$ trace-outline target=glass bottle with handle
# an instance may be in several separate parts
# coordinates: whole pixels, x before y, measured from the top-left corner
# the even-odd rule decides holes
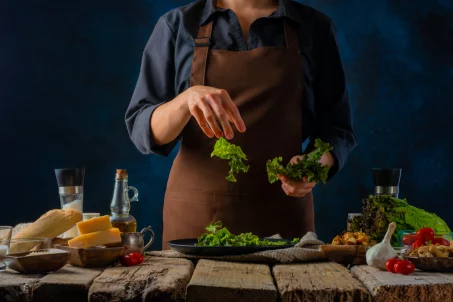
[[[113,227],[118,229],[122,232],[136,232],[137,226],[136,220],[133,216],[129,214],[130,208],[130,202],[138,201],[138,190],[132,186],[128,186],[128,175],[126,170],[122,169],[117,169],[115,177],[115,185],[112,200],[110,206],[111,210],[111,214],[110,219]],[[129,196],[129,191],[132,190],[134,195],[131,199]]]

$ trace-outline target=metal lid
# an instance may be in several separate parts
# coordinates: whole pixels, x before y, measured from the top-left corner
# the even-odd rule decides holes
[[[372,168],[373,174],[374,186],[389,187],[398,187],[400,183],[401,173],[402,169],[398,168],[386,169],[388,168]]]
[[[83,187],[84,181],[85,172],[85,168],[66,168],[64,169],[55,169],[55,171],[57,182],[59,187]]]

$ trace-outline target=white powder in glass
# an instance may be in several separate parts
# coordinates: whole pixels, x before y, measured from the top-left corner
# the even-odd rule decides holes
[[[83,213],[83,201],[79,199],[76,200],[63,206],[63,209],[74,209],[80,212],[81,213]],[[63,238],[71,238],[79,236],[78,231],[76,226],[74,227],[63,234]]]

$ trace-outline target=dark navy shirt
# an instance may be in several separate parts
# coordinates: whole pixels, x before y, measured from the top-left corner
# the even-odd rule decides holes
[[[144,154],[154,153],[167,156],[175,146],[179,138],[163,147],[154,142],[150,127],[150,119],[154,110],[160,105],[171,100],[190,87],[190,77],[193,55],[194,39],[197,35],[199,27],[210,20],[214,20],[211,48],[235,51],[249,50],[261,47],[285,45],[284,18],[298,30],[302,62],[293,62],[303,66],[305,94],[303,100],[303,132],[304,140],[310,138],[310,143],[304,152],[311,152],[315,138],[319,138],[332,144],[334,148],[332,152],[337,164],[332,170],[331,176],[344,166],[348,155],[357,144],[352,125],[350,104],[346,87],[345,77],[336,40],[335,27],[331,19],[313,8],[288,0],[279,0],[279,8],[268,17],[258,19],[250,26],[248,39],[246,43],[239,22],[233,11],[215,7],[215,0],[199,0],[189,5],[172,10],[159,19],[144,50],[139,78],[131,101],[125,116],[128,132],[136,147]]]

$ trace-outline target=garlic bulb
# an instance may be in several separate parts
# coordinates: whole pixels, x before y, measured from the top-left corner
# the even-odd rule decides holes
[[[386,270],[386,263],[389,259],[397,257],[397,253],[395,251],[391,246],[390,241],[396,227],[396,223],[392,221],[389,226],[384,238],[383,241],[370,248],[366,253],[366,260],[368,265],[382,270]]]

